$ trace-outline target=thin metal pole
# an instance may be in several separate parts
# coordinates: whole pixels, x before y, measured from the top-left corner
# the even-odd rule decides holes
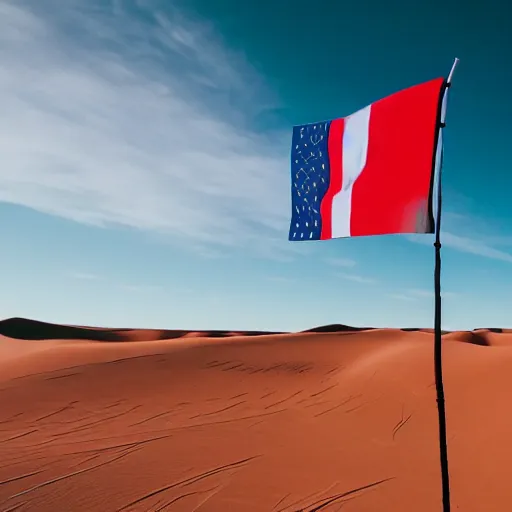
[[[442,195],[441,177],[442,165],[442,146],[441,144],[437,188],[437,207],[435,227],[435,264],[434,277],[435,299],[434,328],[434,356],[435,378],[439,426],[439,440],[442,486],[442,494],[443,512],[450,512],[450,489],[448,463],[445,402],[442,368],[442,361],[441,292],[441,243],[440,239],[441,225]],[[442,130],[445,125],[445,116],[446,110],[447,92],[450,86],[455,68],[459,60],[455,59],[446,83],[446,87],[442,101],[440,136],[442,141]]]

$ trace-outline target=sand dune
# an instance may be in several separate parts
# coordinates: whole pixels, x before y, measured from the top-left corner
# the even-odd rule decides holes
[[[165,511],[295,511],[428,512],[440,510],[440,481],[431,332],[391,329],[342,329],[307,333],[242,336],[227,332],[215,338],[179,331],[114,330],[42,324],[18,319],[0,322],[0,512],[11,511]],[[453,510],[472,512],[508,510],[512,497],[507,472],[512,455],[510,436],[512,416],[507,405],[512,385],[512,333],[482,330],[444,335],[445,384]],[[123,340],[131,343],[98,343]]]
[[[470,332],[453,332],[445,335],[443,339],[453,341],[464,342],[484,346],[512,346],[512,333],[504,330],[499,332],[486,329],[480,329]]]
[[[266,331],[245,331],[241,333],[235,333],[231,331],[214,331],[165,330],[114,328],[105,328],[69,325],[60,325],[21,318],[11,318],[0,322],[0,334],[12,338],[30,340],[63,339],[70,339],[96,341],[123,342],[136,341],[146,341],[172,339],[183,337],[226,337],[241,334],[245,336],[255,336],[265,334],[280,334]]]

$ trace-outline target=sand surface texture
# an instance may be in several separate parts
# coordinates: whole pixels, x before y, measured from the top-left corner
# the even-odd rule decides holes
[[[0,511],[75,512],[146,511],[292,512],[296,511],[427,512],[441,510],[437,417],[433,367],[433,335],[429,331],[361,330],[338,327],[332,332],[239,336],[228,333],[191,333],[184,331],[110,330],[48,325],[17,319],[0,323]],[[509,405],[512,388],[512,333],[485,330],[451,333],[444,335],[444,367],[452,498],[452,510],[468,512],[508,511],[512,500],[509,470],[512,460],[512,409]]]

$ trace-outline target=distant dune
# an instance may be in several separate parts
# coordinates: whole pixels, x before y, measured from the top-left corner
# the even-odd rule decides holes
[[[66,339],[119,342],[163,340],[195,336],[217,338],[237,335],[254,336],[266,334],[280,334],[266,331],[246,331],[242,333],[215,330],[205,331],[171,330],[135,329],[119,328],[103,328],[82,326],[60,325],[38,321],[21,318],[10,318],[0,322],[0,335],[18,339],[35,340]]]
[[[113,329],[57,325],[17,318],[0,321],[0,511],[73,512],[168,511],[297,512],[301,511],[418,512],[440,511],[440,479],[433,360],[432,329],[376,329],[334,325],[314,328],[302,333]],[[512,498],[508,472],[512,458],[512,414],[508,405],[512,388],[512,331],[504,329],[480,329],[469,332],[453,332],[444,334],[444,368],[453,510],[472,512],[509,510]]]

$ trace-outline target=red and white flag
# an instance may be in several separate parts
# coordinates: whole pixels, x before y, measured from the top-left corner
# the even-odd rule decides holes
[[[433,233],[434,186],[437,179],[436,170],[442,144],[440,133],[443,98],[447,80],[439,78],[409,88],[377,101],[345,118],[294,127],[291,154],[292,186],[292,215],[289,237],[292,241],[329,239],[342,237],[402,233]]]

